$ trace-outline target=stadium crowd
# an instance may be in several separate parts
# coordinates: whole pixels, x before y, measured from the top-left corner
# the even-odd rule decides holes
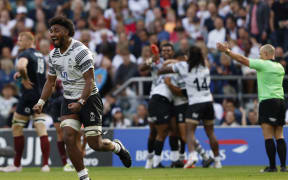
[[[251,58],[259,58],[259,48],[261,44],[270,43],[276,47],[276,58],[285,68],[288,60],[288,0],[282,0],[160,0],[38,0],[0,0],[0,89],[1,93],[0,100],[0,127],[10,127],[13,112],[17,103],[19,80],[14,80],[13,76],[15,72],[15,58],[18,54],[17,37],[20,32],[32,31],[36,38],[36,48],[47,57],[53,46],[50,42],[47,26],[48,19],[57,15],[63,15],[73,20],[76,30],[74,38],[84,43],[95,55],[94,61],[96,82],[103,100],[104,106],[103,126],[123,128],[133,126],[147,126],[147,100],[138,97],[134,87],[128,87],[116,97],[112,95],[113,90],[117,89],[131,77],[151,77],[150,72],[140,72],[138,66],[152,55],[149,44],[156,44],[160,46],[164,43],[169,42],[173,44],[176,52],[175,58],[184,58],[190,45],[197,45],[201,48],[205,57],[209,61],[210,75],[227,76],[225,75],[255,76],[255,71],[232,61],[229,57],[217,51],[215,43],[229,41],[233,51]],[[249,99],[240,105],[235,99],[224,98],[215,100],[214,107],[216,114],[216,125],[226,126],[257,125],[258,113],[258,101],[254,99]],[[216,80],[211,83],[211,93],[227,95],[236,94],[239,89],[235,81],[225,80]],[[257,93],[256,80],[244,80],[243,93]],[[144,86],[144,95],[149,95],[151,83],[147,82]]]

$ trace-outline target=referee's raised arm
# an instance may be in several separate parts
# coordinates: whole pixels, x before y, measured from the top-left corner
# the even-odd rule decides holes
[[[245,57],[245,56],[232,52],[228,45],[228,43],[217,43],[217,49],[222,52],[223,52],[227,55],[231,57],[242,64],[248,66],[249,68],[249,62],[248,58]]]

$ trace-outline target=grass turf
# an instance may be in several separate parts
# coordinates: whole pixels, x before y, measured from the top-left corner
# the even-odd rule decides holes
[[[288,179],[288,173],[276,172],[278,173],[260,173],[259,170],[264,167],[250,166],[232,166],[228,167],[224,167],[221,169],[216,169],[212,168],[206,169],[201,168],[185,169],[170,169],[172,168],[158,169],[145,170],[142,168],[132,168],[128,169],[124,168],[106,167],[89,167],[89,174],[92,180],[159,180],[182,180],[186,179],[205,180],[255,180],[259,179],[264,180],[281,180]],[[24,168],[22,172],[18,173],[6,173],[0,172],[0,180],[77,180],[78,178],[76,172],[63,172],[61,168],[52,168],[50,173],[46,173],[40,172],[40,168]]]

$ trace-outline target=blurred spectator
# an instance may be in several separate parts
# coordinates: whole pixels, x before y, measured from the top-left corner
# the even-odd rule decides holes
[[[103,103],[103,115],[102,120],[103,118],[102,125],[104,127],[109,127],[112,122],[112,110],[115,106],[116,98],[110,94],[108,94],[102,99]]]
[[[0,23],[1,33],[2,35],[7,36],[11,36],[11,30],[12,30],[14,26],[10,19],[10,15],[8,10],[4,9],[6,10],[1,11]]]
[[[109,0],[109,6],[110,8],[105,10],[104,13],[104,17],[108,20],[108,24],[109,24],[112,30],[116,30],[117,23],[116,14],[117,14],[119,10],[118,10],[120,6],[120,4],[118,0]]]
[[[10,48],[11,51],[13,48],[13,41],[10,37],[2,35],[0,30],[0,47],[1,57],[2,55],[2,50],[5,46],[6,47]]]
[[[138,67],[136,63],[135,62],[131,62],[130,58],[130,54],[128,53],[126,54],[122,54],[121,56],[123,60],[123,62],[116,71],[114,80],[114,84],[117,85],[121,85],[128,80],[133,77],[139,76]]]
[[[125,56],[129,54],[129,58],[131,62],[136,63],[136,59],[134,55],[132,54],[130,54],[129,49],[128,42],[119,42],[117,45],[116,49],[116,53],[117,53],[114,57],[112,61],[113,69],[114,67],[114,72],[116,72],[118,68],[123,62],[123,56],[122,58],[123,54]]]
[[[252,2],[250,5],[249,15],[248,24],[248,30],[253,37],[256,38],[257,41],[262,43],[267,42],[268,33],[269,27],[269,19],[270,11],[269,7],[267,3],[259,0],[252,0]]]
[[[209,32],[208,37],[207,47],[211,50],[215,51],[216,49],[216,43],[221,42],[221,43],[225,42],[226,35],[226,31],[223,25],[223,20],[220,16],[216,17],[214,23],[215,29]]]
[[[16,105],[18,101],[14,96],[16,89],[16,87],[15,86],[10,84],[6,84],[3,88],[1,92],[2,92],[0,98],[0,128],[7,127],[12,124],[11,123],[13,114],[14,113],[16,109]]]
[[[233,40],[237,40],[237,35],[238,31],[237,30],[236,21],[234,17],[232,16],[228,16],[225,21],[226,23],[225,22],[226,26],[226,31],[228,38],[227,38],[228,40],[232,39]]]
[[[174,29],[176,26],[176,15],[173,9],[169,9],[166,16],[166,22],[164,27],[165,31],[166,31],[171,34],[174,30]]]
[[[230,7],[230,0],[221,0],[221,3],[219,4],[218,11],[220,16],[224,18],[228,14],[231,12]]]
[[[13,57],[12,59],[11,49],[8,47],[3,47],[2,50],[1,55],[1,59],[11,59],[12,61]]]
[[[141,55],[137,60],[137,64],[139,65],[143,63],[152,56],[152,52],[151,51],[150,46],[146,45],[147,46],[143,46],[142,49]]]
[[[248,111],[247,120],[247,125],[259,125],[258,118],[258,113],[252,109]]]
[[[215,125],[220,125],[221,123],[221,121],[223,117],[223,113],[224,113],[222,105],[218,103],[214,102],[213,105],[213,106],[215,113]]]
[[[149,4],[148,0],[128,0],[128,6],[129,8],[132,12],[134,17],[136,17],[136,19],[141,19],[141,18],[144,14],[145,10],[149,8]]]
[[[137,30],[135,34],[133,35],[129,41],[129,49],[132,54],[137,58],[141,55],[142,47],[148,45],[149,45],[149,35],[147,30],[145,29],[144,28],[144,22],[142,21],[138,21],[137,24]]]
[[[132,126],[138,127],[140,126],[144,126],[148,125],[148,119],[147,121],[148,114],[147,107],[143,104],[139,104],[141,105],[138,105],[137,109],[137,113],[134,115],[133,116]]]
[[[114,107],[111,112],[112,113],[112,117],[113,121],[112,122],[111,127],[118,128],[125,128],[131,126],[131,121],[129,119],[125,118],[123,113],[120,107]]]
[[[165,40],[168,41],[169,41],[170,37],[170,36],[168,32],[164,30],[164,26],[160,20],[156,20],[155,22],[154,20],[154,32],[158,34],[157,35],[158,40],[160,43]]]
[[[224,122],[220,125],[223,126],[235,127],[239,126],[239,125],[236,120],[235,115],[233,111],[229,111],[225,113],[224,118]]]
[[[214,26],[214,22],[217,17],[218,17],[218,13],[216,5],[214,2],[210,2],[208,5],[208,10],[210,14],[210,17],[208,18],[206,18],[205,22],[204,20],[204,25],[206,28],[208,32],[209,32],[215,28]]]
[[[226,115],[226,113],[230,111],[233,112],[233,116],[235,117],[235,120],[237,124],[241,124],[242,118],[242,114],[240,110],[236,108],[235,103],[236,102],[232,99],[224,99],[222,103],[222,104],[224,111],[224,118]]]
[[[13,27],[17,26],[17,23],[20,22],[24,22],[24,24],[25,28],[31,30],[34,26],[34,21],[26,16],[28,12],[27,8],[24,6],[21,6],[17,7],[17,12],[16,10],[17,14],[16,17],[11,22],[11,26]]]
[[[6,85],[4,84],[8,84],[14,81],[13,76],[15,72],[14,67],[12,60],[8,59],[1,59],[0,62],[0,68],[1,66],[0,73],[0,90]]]
[[[148,28],[148,27],[154,20],[156,15],[158,16],[157,19],[158,17],[159,19],[159,15],[160,14],[160,16],[162,16],[161,13],[158,13],[158,14],[156,13],[155,15],[154,10],[154,8],[158,7],[157,6],[157,0],[150,0],[149,7],[146,11],[145,14],[145,27]],[[161,11],[159,8],[157,9]]]
[[[207,2],[204,0],[200,0],[198,3],[199,10],[198,11],[196,15],[197,15],[197,16],[200,20],[201,27],[205,26],[204,25],[205,20],[210,17],[210,14],[207,8]]]
[[[271,14],[271,18],[272,22],[271,27],[272,34],[273,34],[276,41],[276,46],[282,46],[286,52],[288,49],[288,18],[287,14],[288,10],[288,4],[287,0],[278,0],[280,1],[275,1],[272,6]]]

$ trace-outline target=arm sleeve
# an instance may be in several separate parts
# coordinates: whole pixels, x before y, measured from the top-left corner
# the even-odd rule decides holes
[[[75,59],[77,66],[78,64],[79,69],[81,72],[83,74],[89,70],[89,69],[94,68],[93,61],[94,58],[92,52],[87,49],[83,49],[76,55]]]
[[[249,67],[256,70],[257,71],[261,71],[265,70],[267,66],[266,65],[265,61],[260,59],[249,59]]]
[[[48,69],[49,67],[48,72],[48,74],[52,76],[56,76],[56,71],[52,63],[52,60],[49,54],[48,65]]]

